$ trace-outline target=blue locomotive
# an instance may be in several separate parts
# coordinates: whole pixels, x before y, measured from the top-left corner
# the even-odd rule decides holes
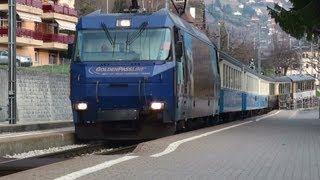
[[[129,14],[103,14],[97,11],[81,18],[77,26],[77,36],[75,45],[69,49],[73,52],[72,58],[70,84],[71,82],[71,100],[73,107],[73,116],[76,134],[79,139],[152,139],[173,133],[190,125],[195,118],[204,121],[218,119],[219,111],[220,81],[218,56],[216,47],[210,41],[205,34],[167,10],[161,10],[155,13]]]
[[[152,139],[172,134],[185,129],[192,129],[200,125],[214,124],[242,117],[246,117],[267,112],[281,106],[283,97],[289,97],[291,92],[300,92],[299,87],[310,94],[314,94],[314,82],[307,78],[297,81],[283,81],[287,78],[270,78],[259,74],[225,53],[219,51],[219,56],[215,45],[211,43],[207,36],[196,28],[169,11],[164,9],[154,13],[144,13],[104,14],[98,11],[81,18],[77,26],[77,36],[75,44],[69,46],[69,52],[72,56],[70,83],[71,93],[70,98],[72,103],[74,123],[77,137],[83,140],[123,140]]]

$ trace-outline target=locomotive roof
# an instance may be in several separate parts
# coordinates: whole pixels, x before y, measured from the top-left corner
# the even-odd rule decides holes
[[[272,77],[274,78],[276,82],[281,82],[279,83],[283,82],[286,83],[286,82],[290,83],[291,81],[292,80],[288,77],[286,76],[283,76],[279,77]]]
[[[305,75],[302,74],[298,75],[291,75],[287,77],[290,78],[292,81],[293,82],[309,81],[315,81],[315,78],[309,75]]]
[[[304,75],[301,74],[297,75],[291,75],[287,76],[275,77],[273,78],[278,82],[294,82],[309,81],[315,81],[315,78],[309,75]]]
[[[107,28],[113,29],[117,29],[116,23],[118,19],[131,19],[131,27],[129,28],[138,29],[143,22],[148,22],[148,28],[173,28],[174,26],[178,27],[183,30],[186,31],[202,40],[212,45],[212,43],[205,34],[198,29],[194,26],[182,19],[178,16],[166,9],[163,9],[153,13],[120,13],[110,14],[102,13],[101,10],[97,11],[85,16],[81,17],[77,25],[77,30],[96,29],[102,29],[101,22],[105,24]]]

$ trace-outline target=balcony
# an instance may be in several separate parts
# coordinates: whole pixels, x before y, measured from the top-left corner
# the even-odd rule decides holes
[[[16,0],[17,6],[17,11],[20,12],[24,12],[32,14],[41,15],[43,13],[42,6],[42,1],[40,0]],[[8,11],[8,1],[6,0],[0,0],[0,11]]]
[[[75,23],[78,21],[77,14],[76,10],[67,6],[64,6],[56,4],[44,4],[42,7],[44,13],[43,14],[42,18],[45,19],[55,19],[62,20],[70,22]]]
[[[68,49],[68,44],[73,42],[74,40],[74,36],[65,35],[57,34],[46,34],[44,35],[43,36],[43,46],[39,47],[41,49],[59,50],[63,50],[63,51]]]
[[[42,46],[43,44],[43,37],[42,33],[36,32],[31,30],[19,28],[17,28],[17,33],[16,37],[18,47],[19,46]],[[8,28],[6,27],[1,27],[0,30],[0,44],[7,44],[8,42]]]

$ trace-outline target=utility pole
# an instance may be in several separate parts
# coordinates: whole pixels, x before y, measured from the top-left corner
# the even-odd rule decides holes
[[[109,0],[107,0],[107,14],[109,14]]]
[[[132,3],[131,8],[131,9],[135,10],[139,10],[140,6],[139,8],[138,0],[132,0],[131,3]]]
[[[257,59],[258,63],[257,61],[258,65],[258,73],[261,74],[261,26],[259,21],[258,23],[258,52]]]
[[[221,50],[221,23],[219,20],[218,25],[218,50]]]
[[[169,9],[169,0],[165,0],[165,7],[168,11]]]
[[[9,12],[9,35],[8,42],[9,56],[9,60],[8,81],[8,98],[9,102],[8,107],[8,119],[10,124],[16,124],[17,122],[17,116],[16,95],[16,26],[17,28],[16,21],[16,0],[8,0]]]

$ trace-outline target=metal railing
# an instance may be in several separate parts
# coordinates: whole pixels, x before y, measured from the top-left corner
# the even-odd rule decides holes
[[[19,28],[17,28],[17,37],[25,37],[34,39],[38,40],[42,40],[43,38],[43,37],[42,33],[27,29]],[[0,37],[7,36],[8,36],[8,27],[0,27]]]
[[[279,99],[279,109],[286,109],[290,110],[297,109],[305,109],[318,107],[320,102],[319,101],[317,97],[307,97],[309,98],[299,99],[294,99],[288,98],[284,100],[283,99]]]
[[[43,37],[43,41],[46,42],[58,42],[62,43],[67,44],[74,42],[74,37],[73,35],[69,35],[53,34],[44,34]]]
[[[42,9],[42,1],[40,0],[16,0],[16,3],[19,4],[33,7],[37,8]],[[4,4],[5,2],[7,5],[8,1],[6,0],[0,0],[0,4]]]
[[[50,57],[49,60],[49,64],[42,64],[43,61],[41,59],[38,61],[33,62],[34,67],[34,71],[38,71],[47,73],[52,74],[59,74],[68,75],[70,72],[70,59],[53,57]]]
[[[77,16],[77,11],[74,9],[67,6],[63,6],[58,4],[44,4],[42,9],[43,9],[44,13],[52,12],[66,15],[73,16]]]
[[[24,37],[33,39],[38,40],[42,40],[45,42],[58,42],[66,44],[72,43],[74,40],[74,36],[72,35],[53,34],[45,34],[41,32],[30,30],[29,29],[17,28],[17,37]],[[8,27],[0,27],[0,37],[8,36]]]

